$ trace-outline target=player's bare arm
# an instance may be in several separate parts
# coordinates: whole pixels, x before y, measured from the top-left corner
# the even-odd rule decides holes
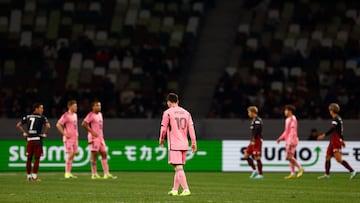
[[[196,144],[192,144],[191,147],[193,153],[195,153],[197,150],[197,145]]]
[[[61,134],[67,138],[71,137],[65,133],[64,130],[64,126],[62,125],[58,122],[56,125],[56,127]]]
[[[44,134],[39,135],[44,138],[48,136],[47,135],[49,131],[49,130],[51,127],[49,122],[46,122],[45,125],[45,129],[43,133]]]
[[[90,128],[89,124],[87,122],[83,121],[82,124],[81,124],[84,129],[92,134],[93,137],[98,137],[98,134]]]
[[[29,136],[28,135],[28,134],[24,129],[20,120],[16,125],[16,126],[23,135],[25,137]]]

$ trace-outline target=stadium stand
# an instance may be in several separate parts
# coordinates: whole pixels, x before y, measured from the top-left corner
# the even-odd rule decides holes
[[[84,115],[88,110],[89,102],[96,98],[103,102],[103,113],[108,117],[147,118],[157,117],[162,110],[164,94],[170,91],[178,91],[180,87],[180,74],[187,61],[186,56],[190,54],[195,43],[207,8],[207,0],[84,0],[80,1],[70,0],[63,1],[57,0],[22,0],[18,1],[0,0],[0,44],[1,54],[0,63],[1,67],[0,78],[0,117],[18,117],[29,111],[33,102],[40,100],[45,104],[47,117],[57,117],[65,110],[67,98],[75,98],[80,102],[79,116]]]
[[[282,106],[288,103],[294,104],[297,108],[299,117],[312,119],[323,118],[328,118],[327,105],[332,102],[338,102],[342,107],[342,113],[345,118],[359,118],[360,114],[360,80],[359,53],[360,26],[359,1],[321,1],[299,0],[293,1],[269,0],[267,1],[253,1],[243,5],[246,12],[242,13],[232,54],[236,56],[225,69],[223,74],[219,79],[208,115],[209,118],[239,118],[246,117],[246,107],[251,104],[260,106],[262,117],[278,118],[282,117]]]

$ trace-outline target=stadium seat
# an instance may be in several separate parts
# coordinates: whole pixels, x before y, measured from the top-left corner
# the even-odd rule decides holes
[[[26,46],[30,47],[32,44],[32,32],[30,31],[24,31],[21,33],[20,42],[20,46]]]
[[[34,0],[29,0],[25,1],[24,11],[27,12],[35,12],[36,10],[36,1]]]
[[[280,93],[283,92],[283,83],[278,81],[275,81],[271,83],[271,90],[275,91]]]
[[[255,70],[264,71],[265,71],[265,61],[263,60],[255,60],[253,66]]]
[[[237,68],[235,67],[227,67],[225,70],[227,74],[231,77],[235,75],[234,74],[237,72]]]
[[[4,63],[3,75],[6,77],[10,76],[14,76],[16,71],[16,67],[15,62],[14,60],[6,60]]]
[[[8,31],[8,18],[5,16],[1,16],[0,19],[0,33],[4,33]]]
[[[85,59],[83,62],[83,67],[82,65],[83,69],[92,69],[90,70],[94,69],[94,61],[90,59]]]
[[[358,64],[357,66],[357,61],[353,60],[347,60],[345,66],[347,69],[351,69],[355,71],[358,67],[357,68]]]
[[[11,12],[9,26],[9,32],[12,33],[20,33],[21,29],[21,23],[22,15],[22,11],[20,10],[12,10]]]

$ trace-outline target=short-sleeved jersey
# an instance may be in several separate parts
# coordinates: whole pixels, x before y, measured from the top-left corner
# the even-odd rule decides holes
[[[261,118],[259,117],[254,118],[251,122],[250,128],[251,130],[251,139],[252,141],[258,139],[262,139],[262,129],[263,123]]]
[[[187,136],[189,132],[192,144],[196,144],[196,139],[193,120],[190,113],[181,107],[172,107],[164,111],[162,118],[161,125],[160,136],[159,140],[162,141],[164,140],[166,134],[167,134],[168,146],[169,150],[188,150],[188,138]]]
[[[63,141],[76,141],[78,138],[78,118],[76,113],[64,112],[58,121],[58,123],[64,127],[64,133],[66,133],[69,137],[63,136]]]
[[[332,119],[331,123],[331,127],[327,133],[326,131],[326,136],[331,135],[331,138],[329,139],[339,139],[337,138],[343,139],[343,122],[342,118],[338,115]]]
[[[93,137],[91,133],[89,131],[88,136],[88,141],[103,141],[103,117],[101,112],[96,113],[92,112],[89,112],[85,118],[84,121],[89,124],[89,127],[98,134],[98,137]]]
[[[46,116],[38,114],[29,114],[29,115],[22,117],[21,123],[24,125],[26,124],[26,131],[29,135],[29,137],[35,137],[43,133],[43,128],[46,123],[48,123],[48,118],[47,120]]]

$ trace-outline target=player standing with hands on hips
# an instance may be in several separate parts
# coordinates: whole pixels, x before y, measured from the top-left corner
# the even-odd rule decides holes
[[[178,105],[179,103],[178,95],[173,93],[169,93],[166,99],[168,108],[163,114],[161,124],[160,134],[159,141],[160,146],[163,146],[164,141],[167,134],[168,148],[168,163],[174,166],[175,171],[173,187],[171,191],[167,193],[172,196],[176,196],[179,195],[178,192],[179,184],[184,189],[180,195],[180,196],[187,196],[191,194],[187,182],[183,166],[186,161],[186,156],[188,149],[189,145],[188,140],[188,131],[190,136],[191,142],[191,148],[193,153],[195,153],[197,149],[195,131],[193,121],[190,113],[186,110]]]
[[[342,164],[344,167],[350,171],[350,179],[351,179],[355,178],[357,174],[351,166],[350,166],[348,162],[342,159],[342,147],[345,147],[345,143],[343,139],[343,123],[342,118],[338,115],[340,111],[340,106],[336,103],[331,103],[328,108],[329,108],[329,112],[332,118],[331,127],[327,132],[320,135],[319,135],[317,139],[320,140],[324,139],[327,136],[331,135],[330,140],[329,147],[328,145],[325,164],[325,173],[323,176],[319,176],[318,179],[326,179],[330,178],[330,170],[331,164],[330,160],[334,156],[338,163]]]
[[[72,178],[77,178],[76,176],[72,175],[71,171],[72,167],[73,159],[75,155],[78,151],[78,125],[77,108],[77,104],[75,100],[69,100],[67,105],[68,109],[68,111],[62,114],[56,125],[56,126],[58,130],[62,135],[64,144],[65,151],[67,155],[67,157],[65,163],[65,173],[64,177],[67,179]]]
[[[47,133],[50,128],[50,125],[47,118],[43,114],[44,109],[43,105],[39,103],[35,103],[33,106],[33,113],[23,117],[21,121],[18,122],[16,126],[27,140],[26,149],[27,163],[26,161],[27,177],[27,181],[33,181],[38,182],[41,180],[37,176],[40,160],[40,156],[41,158],[43,152],[42,145],[42,139],[45,138]],[[32,168],[32,163],[33,155],[35,159],[33,167]],[[21,126],[26,125],[26,130]],[[43,132],[44,126],[45,128]]]
[[[255,106],[251,106],[247,108],[248,113],[248,117],[252,119],[250,128],[251,130],[251,137],[249,146],[247,147],[244,155],[244,159],[246,160],[253,171],[250,177],[252,179],[261,179],[263,178],[262,171],[261,152],[262,146],[262,124],[263,124],[262,120],[258,115],[258,108]],[[255,167],[253,159],[255,159],[257,163],[258,170],[256,172],[256,167]],[[252,156],[252,158],[249,157]]]
[[[280,141],[285,140],[286,146],[286,159],[289,161],[290,165],[290,170],[291,172],[289,176],[283,177],[286,179],[298,178],[302,176],[304,172],[304,170],[300,163],[298,162],[294,156],[299,141],[298,134],[298,127],[297,120],[294,114],[296,108],[292,105],[286,105],[285,108],[284,113],[286,118],[284,131],[281,136],[277,139],[277,143],[280,143]],[[295,166],[298,168],[298,172],[295,176]]]
[[[87,114],[82,123],[82,125],[88,132],[88,138],[89,148],[91,152],[91,170],[92,174],[91,179],[101,179],[97,172],[97,163],[98,153],[102,154],[101,155],[101,162],[104,174],[104,179],[116,179],[117,177],[109,173],[109,168],[107,156],[106,146],[103,134],[103,117],[101,111],[101,103],[98,101],[93,101],[92,104],[92,111]]]

